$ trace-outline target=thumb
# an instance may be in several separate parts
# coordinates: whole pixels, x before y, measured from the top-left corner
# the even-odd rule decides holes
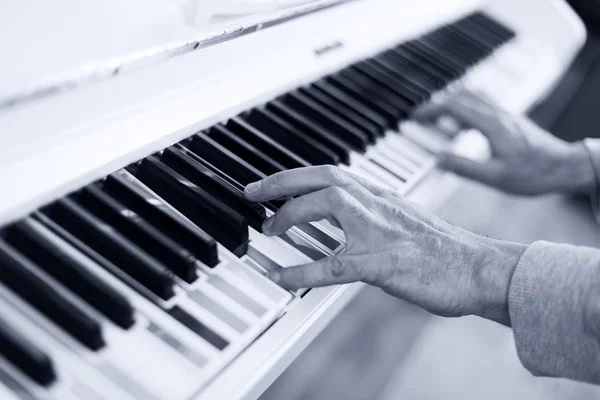
[[[350,283],[365,280],[369,274],[365,258],[369,259],[368,255],[357,256],[343,255],[336,255],[338,256],[327,257],[309,264],[284,268],[269,273],[268,276],[274,282],[285,288],[293,290],[301,288],[311,288]]]
[[[444,153],[440,155],[440,159],[438,165],[441,168],[467,178],[486,184],[493,184],[499,179],[498,169],[496,165],[491,162],[479,162],[473,161],[467,158],[450,153]]]

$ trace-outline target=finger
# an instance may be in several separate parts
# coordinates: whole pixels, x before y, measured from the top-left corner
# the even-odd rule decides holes
[[[492,116],[496,115],[500,107],[494,103],[488,96],[480,92],[465,91],[460,93],[455,97],[455,101],[461,102],[465,105],[470,107],[484,114]]]
[[[451,116],[459,123],[464,126],[478,129],[483,128],[485,121],[490,116],[485,115],[486,118],[482,121],[481,110],[476,109],[470,104],[463,100],[461,102],[460,97],[455,96],[438,103],[431,103],[423,106],[416,110],[414,114],[414,118],[421,122],[431,123],[437,121],[437,119],[443,116]]]
[[[464,177],[490,185],[496,184],[499,178],[499,167],[493,161],[483,162],[476,162],[466,158],[450,153],[446,153],[440,156],[439,167]]]
[[[480,90],[473,91],[464,91],[460,93],[466,97],[472,99],[475,101],[485,104],[489,107],[493,109],[499,109],[500,107],[488,94]]]
[[[284,171],[270,176],[260,181],[252,183],[246,187],[245,194],[246,198],[252,201],[260,202],[303,195],[329,187],[335,186],[344,188],[362,202],[369,203],[370,193],[361,186],[346,172],[339,168],[329,165],[325,166],[321,166],[301,168]]]
[[[360,215],[369,211],[356,199],[350,194],[343,189],[338,187],[330,187],[325,189],[295,198],[287,202],[272,216],[263,223],[263,233],[269,236],[276,236],[282,234],[292,227],[299,224],[327,219],[335,225],[339,226],[342,230],[348,234],[355,231],[356,223],[356,215]]]
[[[310,288],[321,287],[367,280],[368,271],[368,267],[363,257],[349,256],[334,256],[319,260],[315,262],[300,266],[285,268],[269,273],[269,278],[285,288],[292,290],[303,288]]]
[[[464,129],[475,129],[481,132],[490,142],[493,149],[505,146],[507,140],[511,140],[511,133],[504,121],[504,114],[499,110],[486,104],[476,98],[470,98],[466,95],[461,95],[449,99],[441,103],[426,105],[415,113],[415,119],[421,122],[430,123],[437,120],[442,117],[452,117]]]

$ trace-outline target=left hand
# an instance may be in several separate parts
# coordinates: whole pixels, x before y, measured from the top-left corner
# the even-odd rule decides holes
[[[491,152],[491,158],[482,162],[475,161],[450,153],[441,154],[438,166],[452,172],[513,194],[526,195],[537,195],[554,192],[590,194],[596,190],[596,179],[592,163],[584,145],[580,143],[567,143],[541,128],[525,116],[511,114],[494,103],[484,95],[463,91],[441,101],[425,104],[414,113],[414,119],[426,124],[434,123],[442,117],[450,117],[459,130],[475,129],[482,133],[489,141]]]
[[[380,287],[389,294],[416,304],[435,314],[452,317],[475,314],[509,325],[507,298],[510,279],[525,246],[486,238],[449,224],[393,192],[381,188],[357,176],[332,166],[319,166],[282,172],[247,186],[245,194],[249,200],[259,202],[293,197],[274,215],[264,222],[263,231],[266,235],[277,236],[297,224],[326,219],[343,230],[346,237],[346,248],[339,254],[306,265],[282,269],[269,275],[271,279],[290,289],[325,286],[360,281]]]

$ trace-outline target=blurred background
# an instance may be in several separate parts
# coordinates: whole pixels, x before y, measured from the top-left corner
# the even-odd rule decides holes
[[[537,400],[600,399],[600,388],[563,380],[535,378],[521,366],[516,354],[511,330],[477,318],[445,319],[432,316],[419,309],[390,297],[378,289],[366,288],[271,387],[260,400],[288,399],[292,400],[367,399],[379,400],[412,399],[434,400],[525,399]],[[555,196],[532,199],[513,197],[473,183],[463,186],[437,213],[451,222],[488,236],[527,243],[542,240],[600,247],[600,229],[590,217],[590,204],[586,200]],[[531,112],[531,117],[539,124],[561,138],[571,141],[600,136],[600,0],[570,0],[570,4],[586,22],[588,37],[586,44],[562,81],[548,98]]]

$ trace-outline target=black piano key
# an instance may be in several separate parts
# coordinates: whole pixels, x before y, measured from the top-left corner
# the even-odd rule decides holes
[[[100,184],[92,184],[83,189],[77,196],[77,201],[90,212],[119,231],[123,235],[169,269],[186,282],[193,283],[198,277],[196,259],[187,249],[181,246],[145,220],[133,210],[122,204],[100,189]]]
[[[493,32],[497,35],[505,40],[509,40],[515,37],[515,32],[504,25],[494,18],[482,12],[475,12],[469,19],[478,23],[482,26]]]
[[[384,84],[349,67],[346,69],[339,72],[337,76],[343,77],[362,88],[362,94],[367,97],[372,101],[379,102],[383,105],[385,102],[394,108],[398,118],[404,118],[410,113],[414,105],[401,95],[389,88]]]
[[[381,98],[375,97],[372,90],[367,90],[346,77],[337,75],[327,77],[326,81],[355,99],[356,100],[375,110],[386,118],[390,126],[396,125],[397,123],[405,114],[389,103]]]
[[[446,35],[464,43],[480,53],[482,57],[491,55],[494,50],[494,47],[490,46],[484,42],[475,37],[473,37],[467,34],[454,25],[449,25],[435,32],[427,37],[441,37],[442,35]]]
[[[175,295],[172,277],[172,272],[133,243],[115,229],[101,220],[69,198],[64,198],[41,210],[43,214],[87,245],[132,278],[164,300],[168,300]]]
[[[216,241],[205,232],[196,226],[183,220],[165,204],[160,202],[150,193],[119,172],[107,177],[103,184],[103,190],[128,207],[134,210],[150,223],[157,227],[174,240],[182,245],[203,263],[210,267],[216,266],[219,261]]]
[[[239,157],[204,134],[201,133],[194,136],[191,141],[186,142],[186,146],[202,159],[215,166],[234,179],[243,187],[250,183],[266,178],[266,174],[260,171]]]
[[[300,88],[299,91],[332,113],[352,124],[364,134],[368,139],[370,143],[374,143],[377,137],[383,133],[379,127],[345,104],[333,98],[313,87]]]
[[[365,90],[358,85],[344,77],[338,76],[330,76],[325,79],[328,84],[340,91],[362,105],[364,107],[373,110],[384,117],[388,126],[393,126],[397,124],[399,117],[395,108],[388,103],[379,99],[373,100],[371,94],[365,92]]]
[[[247,122],[271,137],[274,140],[278,140],[282,143],[286,143],[291,148],[298,152],[301,156],[313,165],[334,165],[339,163],[340,159],[336,154],[323,145],[268,110],[261,108],[256,108],[251,111],[244,117]]]
[[[466,40],[470,40],[478,43],[482,46],[488,49],[490,55],[499,45],[499,43],[495,37],[490,37],[489,32],[478,32],[481,28],[476,26],[473,28],[468,22],[464,21],[450,26],[446,29],[452,30],[466,38]],[[433,36],[441,34],[436,32]]]
[[[418,56],[432,60],[440,67],[444,68],[451,73],[457,78],[465,74],[469,63],[465,63],[464,61],[458,62],[446,55],[444,51],[432,47],[419,40],[404,43],[403,47],[408,51]],[[454,55],[457,50],[453,42],[452,45],[452,51]]]
[[[85,346],[92,350],[96,351],[106,346],[100,323],[95,317],[77,303],[56,290],[55,287],[34,272],[38,269],[31,261],[18,252],[4,241],[0,239],[0,266],[1,270],[0,281],[22,298]]]
[[[431,88],[430,92],[432,93],[442,88],[446,85],[446,80],[442,78],[436,73],[427,70],[428,66],[421,67],[412,60],[405,59],[390,51],[388,51],[375,56],[374,60],[399,74],[401,74],[413,80],[418,81],[420,84]]]
[[[331,112],[309,98],[305,95],[299,92],[293,92],[281,98],[281,101],[293,110],[318,123],[339,137],[343,141],[358,151],[365,151],[369,141],[367,135],[352,125]]]
[[[414,104],[419,104],[426,100],[428,100],[431,94],[431,87],[423,85],[420,80],[414,79],[399,72],[394,72],[387,68],[379,64],[372,59],[368,59],[358,63],[354,67],[360,70],[364,73],[377,78],[388,85],[393,84],[401,94]]]
[[[439,59],[443,59],[445,64],[452,68],[460,70],[461,75],[465,75],[467,68],[468,68],[478,61],[480,52],[476,52],[469,48],[464,46],[459,42],[446,37],[438,39],[431,37],[428,37],[413,41],[409,45],[415,48],[431,54],[435,54]]]
[[[219,124],[209,129],[206,135],[233,153],[265,174],[270,175],[286,170],[286,167],[267,155],[262,150],[257,148],[233,133],[230,130]]]
[[[343,164],[349,164],[349,154],[352,149],[344,142],[340,140],[337,136],[330,132],[319,124],[312,121],[291,109],[276,99],[266,105],[266,109],[285,120],[299,130],[303,132],[327,147],[329,149],[337,154]]]
[[[385,87],[389,90],[393,92],[398,96],[402,97],[411,107],[418,105],[424,100],[424,94],[416,92],[413,88],[398,81],[388,75],[365,64],[359,63],[351,67],[352,70],[357,72]]]
[[[365,105],[359,102],[352,97],[328,83],[322,80],[312,83],[310,87],[315,89],[332,98],[350,108],[375,125],[379,128],[378,131],[381,136],[390,125],[387,119],[383,115],[379,114],[376,110]]]
[[[468,34],[463,30],[454,25],[448,25],[426,36],[426,39],[434,40],[440,43],[452,43],[459,46],[463,52],[467,52],[481,59],[488,56],[493,53],[495,47],[486,43],[479,38]]]
[[[399,86],[410,88],[418,97],[419,95],[420,102],[428,101],[436,89],[432,83],[416,72],[408,70],[384,61],[372,58],[357,64],[357,66],[364,67],[368,67],[371,71],[376,71],[387,76],[397,82]]]
[[[455,39],[448,35],[444,35],[436,36],[432,35],[411,41],[409,44],[415,48],[438,56],[444,59],[444,63],[449,66],[460,69],[462,74],[466,73],[467,68],[471,67],[482,55],[481,51],[473,48],[468,44],[460,40]]]
[[[414,71],[418,71],[419,74],[429,80],[435,85],[436,89],[440,89],[446,86],[450,82],[449,78],[443,75],[437,70],[429,65],[421,62],[417,59],[409,54],[399,54],[392,49],[378,56],[391,62]]]
[[[505,42],[505,39],[499,36],[485,27],[471,19],[466,19],[455,25],[457,28],[462,29],[469,35],[472,37],[477,37],[484,41],[490,46],[497,48]]]
[[[174,306],[169,312],[169,315],[193,332],[204,339],[219,350],[223,350],[230,344],[227,340],[194,317],[178,306]]]
[[[246,251],[249,233],[247,224],[243,216],[219,201],[207,192],[191,182],[160,161],[156,156],[150,156],[143,160],[136,173],[136,177],[196,224],[208,233],[229,250],[239,255]]]
[[[446,34],[437,36],[433,35],[422,38],[416,41],[416,45],[438,52],[455,64],[465,67],[470,67],[480,60],[485,54],[480,50],[472,47],[470,44],[458,39],[452,37],[451,35]]]
[[[290,169],[306,167],[311,165],[300,156],[294,152],[294,147],[287,148],[269,136],[257,129],[247,123],[238,116],[229,120],[226,125],[226,128],[250,144],[260,149],[266,154],[286,168]]]
[[[44,351],[31,341],[26,339],[21,333],[5,321],[0,320],[0,354],[10,362],[25,375],[41,386],[48,387],[57,380],[57,374],[51,357]]]
[[[232,186],[222,178],[181,150],[175,147],[166,148],[161,157],[161,161],[192,182],[208,192],[224,204],[235,210],[244,216],[248,225],[261,232],[262,224],[266,218],[265,208],[258,204],[250,202],[244,198],[244,192]]]
[[[69,250],[65,249],[66,243],[50,232],[39,223],[31,219],[27,219],[19,222],[6,230],[6,239],[11,245],[30,259],[37,266],[87,302],[119,326],[127,330],[135,323],[134,309],[128,300],[111,287],[105,283],[97,276],[81,265],[69,255]]]
[[[427,65],[433,70],[437,71],[443,78],[450,80],[454,80],[461,76],[461,72],[460,71],[453,69],[444,64],[442,60],[438,57],[434,57],[433,55],[413,49],[405,44],[394,49],[395,53],[407,58],[410,57],[422,66]]]
[[[231,186],[243,193],[245,188],[244,184],[240,183],[240,181],[227,174],[222,170],[209,162],[194,152],[189,148],[192,141],[192,138],[187,138],[174,146],[186,154],[191,157],[196,161],[204,166],[217,175]]]
[[[266,175],[230,151],[203,134],[197,134],[190,140],[183,141],[182,145],[193,153],[198,161],[240,190],[244,191],[246,185],[253,182],[266,178]],[[273,211],[277,210],[285,203],[282,201],[273,201],[263,204]]]

